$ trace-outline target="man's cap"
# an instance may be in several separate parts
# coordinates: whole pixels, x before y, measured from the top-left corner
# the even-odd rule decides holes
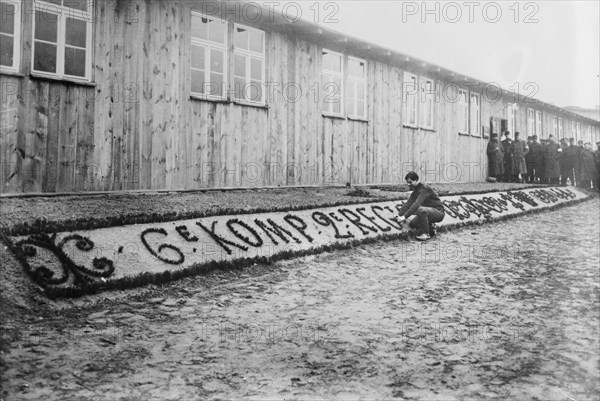
[[[537,135],[533,135],[533,139],[538,139],[538,136]]]

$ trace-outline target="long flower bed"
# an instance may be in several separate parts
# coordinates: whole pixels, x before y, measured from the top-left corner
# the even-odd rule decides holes
[[[153,283],[162,283],[215,269],[235,269],[254,263],[266,263],[285,258],[353,247],[359,244],[383,240],[408,239],[413,235],[408,227],[399,223],[398,210],[405,201],[390,200],[358,204],[317,207],[300,210],[288,210],[208,216],[187,216],[181,219],[152,221],[150,215],[143,218],[144,224],[124,221],[123,225],[90,229],[72,227],[58,232],[43,230],[25,235],[20,229],[4,235],[4,239],[30,277],[50,297],[73,296],[109,289],[121,289]],[[481,194],[442,196],[447,218],[437,225],[440,232],[467,225],[496,221],[567,205],[587,199],[587,195],[578,189],[551,187]]]

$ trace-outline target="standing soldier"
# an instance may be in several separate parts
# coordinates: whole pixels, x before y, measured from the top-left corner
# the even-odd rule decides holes
[[[531,153],[531,158],[534,164],[534,171],[535,173],[534,178],[534,182],[539,182],[542,174],[542,166],[543,150],[542,146],[538,141],[538,136],[534,134],[533,139],[533,147],[530,147],[529,153]]]
[[[575,170],[575,179],[578,187],[579,187],[583,188],[582,183],[583,185],[581,178],[582,161],[583,153],[585,149],[583,140],[579,140],[577,143],[578,153],[577,164]]]
[[[559,146],[554,140],[554,136],[550,134],[548,144],[546,145],[544,158],[545,162],[545,169],[544,176],[549,180],[551,185],[555,185],[559,184],[559,177],[561,173],[559,160],[561,152]]]
[[[548,144],[548,140],[542,138],[539,148],[539,164],[538,162],[539,167],[539,171],[536,171],[536,173],[539,177],[539,182],[543,184],[547,184],[549,178],[546,174],[546,151]]]
[[[535,150],[536,145],[533,139],[533,136],[528,136],[528,140],[527,140],[530,150],[525,157],[527,170],[527,177],[526,182],[531,183],[535,183],[535,162],[534,158]]]
[[[566,174],[563,178],[563,182],[566,186],[566,179],[570,177],[571,185],[575,186],[576,182],[575,183],[574,172],[576,168],[577,170],[579,163],[579,156],[580,152],[579,147],[575,145],[575,140],[572,136],[569,140],[570,144],[563,152],[565,163],[565,174]]]
[[[498,181],[502,179],[502,176],[504,168],[504,150],[502,145],[498,141],[498,133],[493,133],[487,147],[487,153],[489,162],[488,173],[488,177],[495,179],[494,181]]]
[[[513,172],[512,165],[513,161],[512,150],[512,141],[510,137],[510,132],[505,130],[504,134],[505,138],[501,143],[503,147],[504,151],[504,182],[511,182],[513,178]]]
[[[523,182],[522,177],[527,173],[527,169],[525,161],[525,155],[528,153],[529,149],[525,141],[523,141],[518,137],[520,136],[519,132],[515,132],[515,139],[512,144],[511,149],[513,165],[513,178],[514,182]]]
[[[584,150],[581,150],[580,157],[580,167],[579,178],[581,182],[578,181],[578,186],[585,189],[591,189],[592,180],[595,178],[595,166],[594,154],[592,151],[592,147],[590,142],[585,143]]]
[[[567,141],[564,137],[563,139],[562,137],[560,145],[561,146],[560,151],[560,159],[561,181],[561,185],[565,186],[566,184],[566,179],[568,175],[567,170],[566,155],[566,151],[568,147]]]

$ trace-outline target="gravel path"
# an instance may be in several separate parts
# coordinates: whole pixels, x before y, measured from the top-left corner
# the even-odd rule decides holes
[[[598,198],[580,205],[500,223],[446,233],[425,244],[410,242],[389,242],[277,263],[263,276],[243,275],[236,281],[208,288],[192,277],[169,285],[149,296],[131,296],[108,300],[99,296],[95,305],[75,300],[72,309],[64,308],[64,319],[44,319],[24,330],[8,331],[10,347],[3,350],[3,399],[120,400],[154,399],[181,400],[254,399],[258,400],[351,399],[536,400],[594,400],[600,397],[599,267],[600,263],[600,202]]]

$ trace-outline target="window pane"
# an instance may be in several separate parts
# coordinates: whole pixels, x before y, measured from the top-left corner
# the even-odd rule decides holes
[[[329,53],[327,51],[323,51],[322,54],[322,59],[323,69],[326,69],[331,70],[330,60],[331,60],[329,56],[328,58]]]
[[[63,4],[64,6],[83,11],[87,11],[87,2],[90,0],[64,0]]]
[[[250,50],[261,53],[263,52],[263,33],[259,31],[251,30],[253,31],[249,31],[249,42],[250,42],[249,46]]]
[[[358,89],[357,96],[359,100],[363,100],[365,97],[365,85],[364,83],[360,83],[358,86]]]
[[[432,127],[433,123],[433,105],[431,104],[430,103],[428,108],[427,115],[427,126]]]
[[[365,63],[357,60],[352,59],[348,59],[348,66],[349,74],[360,77],[364,77],[364,69]]]
[[[38,71],[42,71],[56,73],[57,53],[57,46],[55,45],[37,42],[35,42],[34,55],[34,69]]]
[[[347,84],[348,93],[348,95],[347,93],[349,99],[354,99],[355,97],[355,88],[356,84],[354,81],[350,80],[348,80],[348,86]]]
[[[348,103],[347,101],[347,107],[348,115],[352,116],[356,115],[355,113],[354,106],[354,102],[352,99],[349,99]]]
[[[366,73],[365,74],[366,67],[365,69],[365,64],[364,62],[360,62],[358,68],[358,72],[361,77],[365,77]]]
[[[191,91],[194,93],[199,93],[204,94],[204,78],[205,74],[204,71],[200,70],[196,70],[192,69],[191,74]]]
[[[223,50],[211,49],[211,57],[210,61],[211,61],[210,71],[212,72],[216,72],[223,73],[224,69],[223,54]]]
[[[341,64],[342,63],[341,56],[337,55],[334,55],[332,58],[332,64],[335,71],[340,72],[341,72],[342,69]]]
[[[205,68],[205,48],[201,46],[193,45],[192,46],[191,63],[191,67],[204,70]]]
[[[214,73],[210,73],[210,88],[209,93],[213,95],[220,96],[222,96],[223,90],[223,74]]]
[[[206,18],[195,15],[192,15],[192,37],[203,39],[208,39],[208,19]]]
[[[57,41],[57,16],[53,14],[36,11],[35,32],[35,38],[46,41],[56,43]]]
[[[262,74],[263,66],[262,60],[258,59],[251,58],[251,65],[250,78],[254,80],[261,81],[262,81]]]
[[[342,113],[341,112],[341,105],[339,101],[338,101],[331,106],[333,106],[332,109],[333,113],[338,114]]]
[[[243,56],[239,55],[235,55],[234,64],[234,75],[240,77],[245,77],[246,75],[246,58]]]
[[[249,85],[249,100],[257,102],[261,101],[261,92],[262,92],[260,83],[255,81],[251,81]]]
[[[333,77],[331,81],[334,84],[335,92],[338,96],[341,92],[341,78],[339,77]]]
[[[65,74],[74,76],[85,77],[85,63],[86,51],[82,49],[79,49],[67,47],[65,49],[65,63],[64,68]]]
[[[358,75],[358,63],[356,60],[350,59],[348,61],[348,73],[352,75]]]
[[[329,70],[335,71],[337,72],[341,72],[341,58],[339,55],[335,55],[324,51],[323,54],[323,67]]]
[[[234,38],[234,46],[241,49],[248,49],[248,31],[245,29],[240,27],[236,27],[235,29]]]
[[[71,18],[67,18],[66,23],[66,44],[69,45],[86,48],[86,21]]]
[[[0,35],[0,65],[8,66],[12,67],[13,63],[13,48],[14,38],[10,36],[4,35]]]
[[[242,78],[236,78],[238,77],[234,78],[234,83],[235,97],[238,99],[245,99],[245,80]]]
[[[63,4],[62,3],[62,0],[44,0],[45,2],[54,4],[59,5]],[[68,1],[70,0],[65,0]]]
[[[357,103],[357,115],[361,117],[365,117],[366,116],[365,103],[365,102],[359,99]]]
[[[0,19],[1,24],[0,25],[0,32],[5,33],[14,34],[15,7],[14,4],[2,3],[0,7],[3,13]]]
[[[225,25],[222,21],[218,20],[211,20],[209,23],[209,40],[220,43],[225,43]]]

